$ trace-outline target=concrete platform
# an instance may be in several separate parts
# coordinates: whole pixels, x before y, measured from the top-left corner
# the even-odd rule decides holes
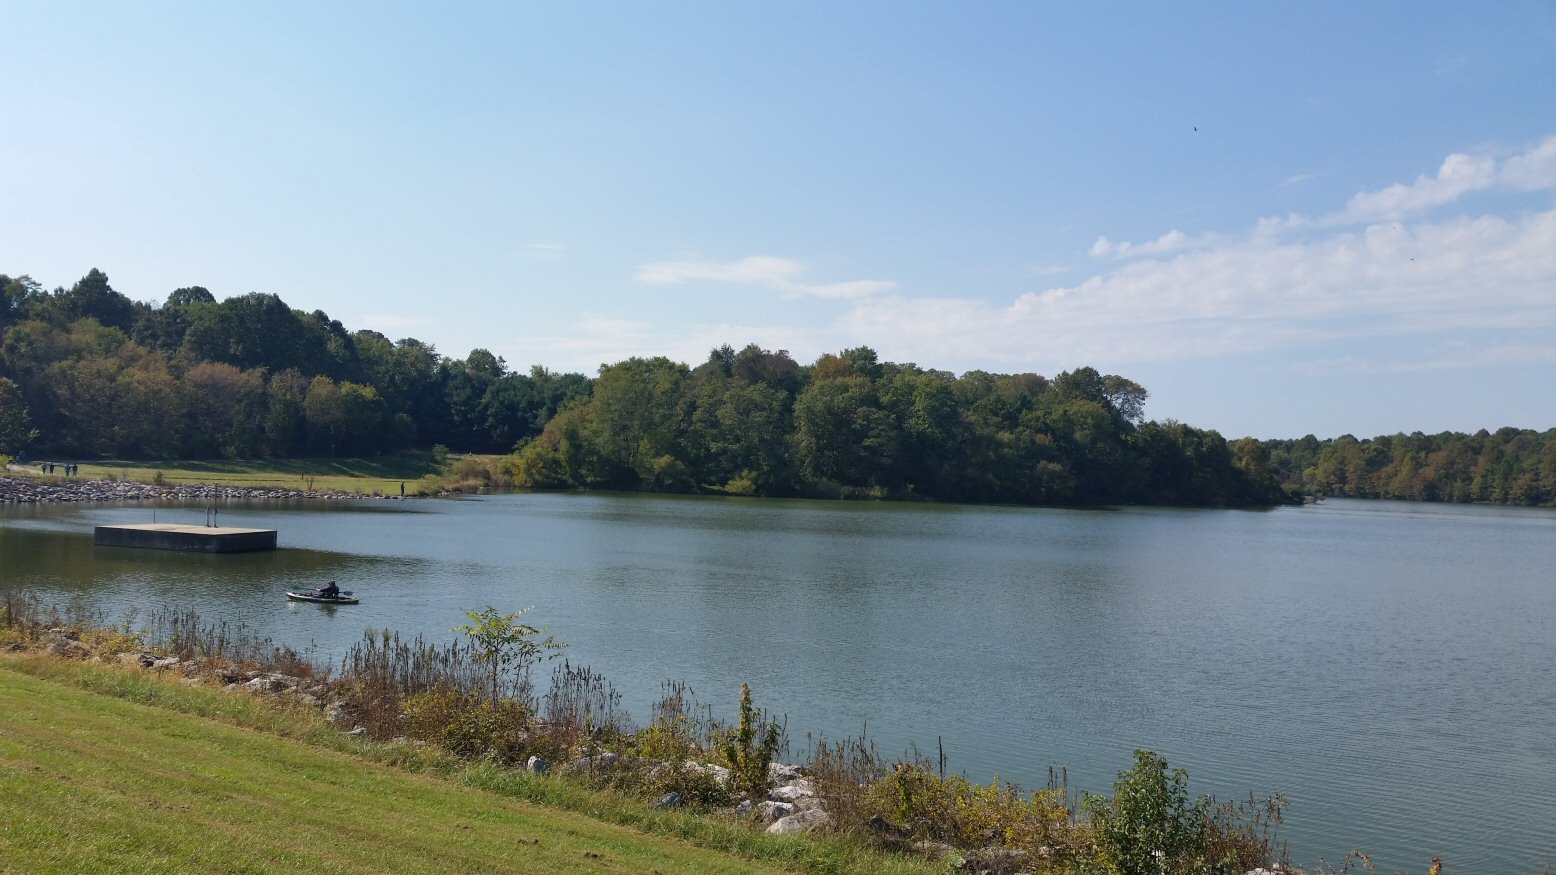
[[[97,526],[94,530],[94,543],[98,545],[218,553],[252,552],[277,549],[277,534],[276,530],[163,524]]]

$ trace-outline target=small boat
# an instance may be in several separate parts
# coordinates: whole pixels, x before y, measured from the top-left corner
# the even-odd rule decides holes
[[[326,604],[359,604],[359,599],[353,596],[352,591],[343,591],[337,596],[323,596],[312,593],[304,593],[288,591],[287,596],[288,600]]]

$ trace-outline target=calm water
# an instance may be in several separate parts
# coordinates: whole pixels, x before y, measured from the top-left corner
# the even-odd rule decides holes
[[[1105,791],[1137,747],[1153,748],[1190,772],[1192,789],[1226,798],[1281,790],[1290,801],[1286,834],[1298,863],[1367,849],[1383,872],[1422,871],[1435,853],[1456,872],[1525,873],[1556,862],[1556,512],[1349,501],[1265,512],[1140,509],[1081,511],[598,495],[505,495],[466,500],[350,504],[325,510],[253,505],[226,508],[222,523],[278,528],[282,551],[220,558],[92,546],[92,524],[151,521],[150,508],[113,506],[0,509],[0,579],[64,600],[84,595],[116,614],[133,607],[198,605],[204,617],[244,622],[283,642],[337,656],[370,625],[447,639],[466,610],[536,606],[534,617],[571,645],[568,656],[607,674],[640,719],[665,678],[687,679],[702,699],[729,713],[745,680],[761,705],[788,715],[791,740],[812,729],[836,737],[868,729],[888,753],[943,738],[953,769],[1040,786],[1050,765],[1068,766],[1072,787]],[[333,578],[366,597],[355,609],[285,604],[280,592]],[[159,522],[201,522],[200,510],[160,508]]]

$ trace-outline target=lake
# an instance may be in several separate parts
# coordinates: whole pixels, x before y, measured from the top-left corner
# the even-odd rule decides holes
[[[222,524],[278,528],[281,551],[217,557],[92,546],[92,525],[153,521],[150,506],[0,506],[0,585],[29,587],[57,602],[85,598],[116,615],[163,606],[197,607],[206,619],[240,622],[323,658],[336,658],[370,626],[448,640],[466,610],[536,608],[531,618],[570,644],[567,657],[603,672],[640,721],[665,679],[684,679],[722,714],[732,714],[741,682],[750,682],[758,705],[787,716],[791,745],[802,749],[807,730],[841,738],[867,729],[886,753],[943,741],[951,769],[1042,787],[1050,765],[1067,766],[1072,788],[1106,791],[1135,748],[1153,749],[1190,773],[1191,789],[1225,799],[1281,791],[1290,801],[1284,833],[1299,864],[1366,849],[1382,872],[1421,871],[1439,854],[1454,872],[1527,873],[1556,862],[1556,511],[1335,500],[1314,506],[1260,511],[1157,509],[1074,510],[594,494],[513,494],[454,500],[224,506]],[[281,592],[334,579],[364,597],[353,609],[285,603]],[[201,523],[200,509],[161,507],[156,521]]]

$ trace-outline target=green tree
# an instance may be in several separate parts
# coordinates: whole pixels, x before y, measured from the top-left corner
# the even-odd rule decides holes
[[[195,304],[215,304],[214,296],[203,287],[193,286],[175,290],[161,307],[147,309],[138,313],[131,335],[138,343],[170,354],[180,350],[191,322],[189,307]]]
[[[345,411],[341,403],[340,386],[327,376],[316,376],[310,382],[303,402],[309,446],[314,451],[334,455],[346,434],[347,424]]]
[[[129,332],[134,319],[133,303],[128,298],[113,289],[106,274],[94,268],[67,291],[54,295],[53,308],[63,322],[67,323],[86,318],[93,318],[103,325]]]
[[[499,700],[502,687],[501,680],[504,673],[513,670],[523,677],[536,662],[557,657],[566,645],[558,641],[544,628],[520,622],[534,607],[503,615],[490,605],[481,610],[464,614],[472,622],[455,627],[454,631],[464,633],[474,648],[478,659],[489,666],[491,672],[489,693],[492,701]]]
[[[445,403],[445,426],[441,434],[444,441],[456,448],[469,451],[483,451],[511,448],[511,442],[505,447],[492,447],[486,427],[487,414],[482,404],[494,384],[503,377],[506,370],[505,363],[488,351],[479,348],[472,351],[465,361],[447,361],[443,367],[444,375],[442,380]]]
[[[619,466],[623,479],[621,485],[652,484],[667,467],[666,456],[679,461],[682,454],[680,446],[682,389],[689,372],[685,365],[660,357],[647,359],[635,357],[602,369],[594,384],[591,406],[596,443],[607,459]]]
[[[170,371],[166,357],[158,351],[146,351],[117,376],[114,387],[115,430],[113,443],[116,454],[140,458],[174,458],[182,454],[187,420],[188,393]]]
[[[25,448],[37,435],[37,431],[30,428],[28,413],[19,388],[12,380],[0,376],[0,454],[13,455]]]
[[[116,382],[125,365],[119,356],[91,353],[81,357],[62,360],[50,366],[43,375],[43,381],[57,412],[57,431],[51,435],[51,445],[64,452],[74,455],[111,455],[115,447],[117,403]]]
[[[725,483],[746,471],[754,486],[767,494],[789,491],[790,475],[787,460],[787,438],[791,427],[790,396],[771,384],[763,382],[754,385],[734,386],[724,393],[713,413],[716,430],[711,436],[711,449],[719,461],[719,483]]]
[[[10,277],[0,273],[0,332],[8,326],[26,319],[32,301],[42,297],[44,293],[41,286],[29,276]]]
[[[810,481],[830,481],[853,486],[884,485],[901,443],[896,420],[880,407],[872,381],[866,375],[851,373],[847,375],[813,382],[796,397],[794,408],[793,452],[796,464],[803,476]]]
[[[223,362],[201,362],[186,369],[183,380],[190,397],[189,450],[200,457],[233,456],[238,457],[254,455],[260,452],[264,444],[264,425],[268,407],[263,373],[258,370],[243,370]]]
[[[540,436],[520,449],[510,463],[516,485],[527,488],[554,488],[602,485],[620,481],[620,466],[607,458],[595,441],[596,429],[590,404],[582,403],[564,409],[548,422]]]
[[[771,351],[763,349],[754,344],[749,344],[734,354],[730,362],[729,375],[738,382],[752,385],[764,383],[790,396],[796,395],[804,383],[801,369],[786,350]]]
[[[272,455],[287,456],[302,452],[307,442],[307,418],[305,404],[309,381],[293,368],[273,374],[266,385],[264,432],[264,451]]]
[[[348,453],[362,453],[380,449],[395,447],[395,437],[386,405],[372,386],[343,380],[338,386],[338,419],[340,424],[339,439],[343,450]]]

